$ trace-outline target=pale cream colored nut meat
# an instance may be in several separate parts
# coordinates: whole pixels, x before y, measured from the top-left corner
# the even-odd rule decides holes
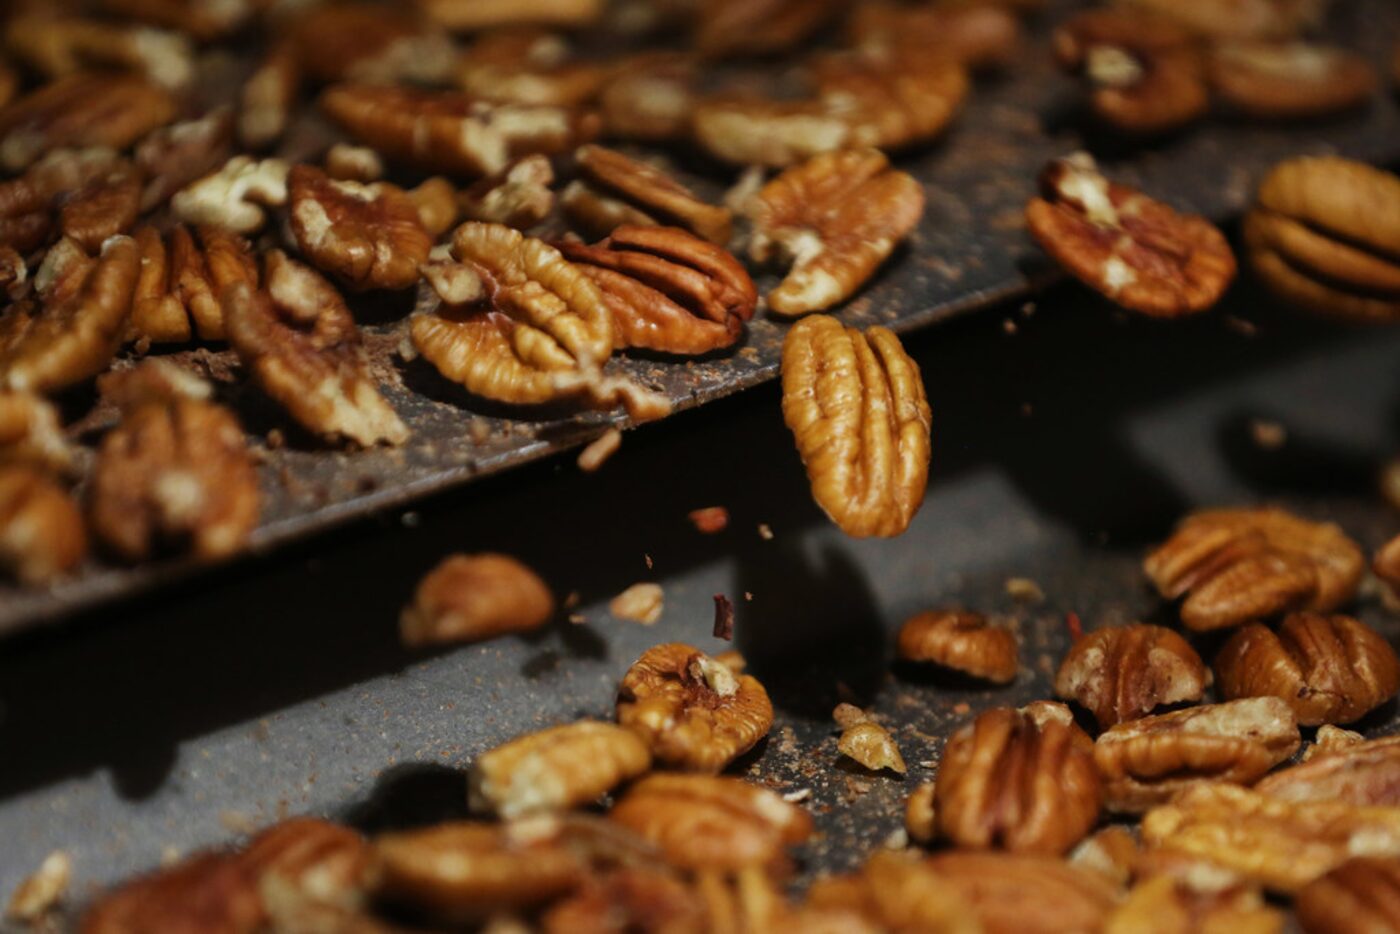
[[[16,887],[6,907],[6,917],[11,920],[32,926],[41,921],[53,911],[66,895],[72,872],[72,860],[68,853],[62,850],[55,850],[46,857],[35,871]]]
[[[1016,637],[1009,629],[991,624],[982,614],[961,610],[933,610],[916,614],[902,625],[897,638],[897,653],[899,658],[910,661],[929,662],[999,684],[1007,684],[1015,679],[1018,666]]]
[[[948,885],[965,903],[986,934],[1090,934],[1100,931],[1118,896],[1111,884],[1094,874],[1075,869],[1062,860],[1045,856],[954,849],[928,857],[924,863],[940,881]]]
[[[458,192],[450,181],[440,176],[433,176],[405,192],[415,207],[422,227],[433,241],[452,228],[459,218]]]
[[[613,724],[584,720],[527,734],[481,754],[473,761],[469,778],[469,796],[474,809],[489,811],[507,819],[544,812],[560,811],[593,802],[618,785],[644,773],[650,768],[652,757],[644,741],[632,731]]]
[[[295,51],[291,43],[283,41],[272,46],[240,89],[236,127],[238,138],[242,145],[254,150],[270,148],[286,132],[301,84],[301,68]]]
[[[1304,887],[1297,894],[1293,906],[1306,934],[1386,934],[1400,929],[1400,858],[1359,857],[1347,861]]]
[[[1251,624],[1237,631],[1221,649],[1214,663],[1220,692],[1227,698],[1268,696],[1280,698],[1295,711],[1301,724],[1352,723],[1395,696],[1400,686],[1400,659],[1385,638],[1364,624],[1348,616],[1296,612],[1286,618],[1276,632],[1260,624]]]
[[[934,5],[907,5],[886,0],[857,4],[847,21],[846,33],[855,48],[874,54],[941,54],[975,70],[997,69],[1012,64],[1019,50],[1021,39],[1019,21],[1010,9],[998,4]]]
[[[841,703],[833,710],[833,718],[842,731],[837,747],[837,752],[874,773],[886,769],[904,775],[907,771],[907,767],[897,745],[888,730],[859,708],[847,703]]]
[[[315,166],[303,164],[292,167],[287,177],[288,215],[296,245],[311,264],[357,290],[407,288],[417,283],[419,266],[427,261],[432,239],[423,227],[417,206],[401,188],[383,181],[369,184],[333,180]]]
[[[175,225],[165,237],[150,225],[139,228],[134,235],[141,253],[141,267],[133,299],[129,329],[131,338],[158,343],[184,343],[197,334],[202,340],[223,340],[227,331],[220,299],[226,289],[237,282],[256,287],[260,276],[248,240],[222,227],[199,227],[197,235],[184,225]]]
[[[219,38],[237,30],[253,16],[257,8],[251,0],[100,0],[98,6],[106,13],[161,27],[169,28],[188,35],[196,41],[205,42]]]
[[[837,13],[841,5],[835,0],[700,0],[696,41],[701,52],[708,56],[759,55],[792,51]]]
[[[736,778],[700,775],[654,774],[633,785],[607,816],[659,847],[669,863],[683,870],[737,872],[749,867],[779,868],[786,863],[785,848],[805,841],[812,834],[812,821],[807,812],[767,789]]]
[[[464,49],[455,70],[456,83],[462,90],[479,99],[502,103],[572,107],[584,106],[595,97],[611,70],[603,63],[573,60],[566,40],[558,34],[536,29],[524,28],[484,34]]]
[[[1060,854],[1084,837],[1097,821],[1102,799],[1101,781],[1093,760],[1091,740],[1075,725],[1050,718],[1038,721],[1030,714],[1010,708],[997,708],[982,713],[975,721],[953,734],[943,752],[936,781],[937,822],[940,834],[962,847],[1000,847],[1014,852]]]
[[[280,159],[255,160],[245,154],[233,157],[218,170],[190,184],[175,194],[171,202],[172,213],[180,221],[194,225],[222,227],[244,235],[261,229],[265,221],[265,208],[285,205],[288,197],[287,181],[290,167]]]
[[[512,557],[499,554],[484,553],[472,555],[457,554],[446,558],[418,583],[412,603],[403,611],[400,620],[400,634],[404,643],[410,646],[487,640],[507,633],[531,631],[545,624],[554,614],[554,600],[547,586],[530,568]]]
[[[1225,781],[1248,785],[1298,750],[1301,742],[1296,718],[1287,704],[1275,697],[1257,697],[1201,706],[1121,723],[1105,731],[1094,744],[1094,759],[1103,778],[1107,808],[1119,813],[1140,813],[1165,802],[1182,789],[1203,781]]]
[[[498,27],[537,25],[558,26],[585,26],[598,20],[604,12],[604,0],[417,0],[417,5],[426,15],[453,32],[476,32]]]
[[[1356,108],[1372,97],[1378,84],[1376,71],[1367,59],[1358,54],[1340,48],[1302,43],[1237,42],[1219,45],[1213,51],[1210,66],[1210,79],[1217,94],[1236,109],[1251,116],[1267,119],[1304,119],[1327,115]]]
[[[128,26],[80,16],[22,13],[9,21],[5,29],[5,47],[12,56],[50,79],[81,73],[108,69],[136,72],[167,89],[178,90],[190,83],[194,75],[193,49],[187,38],[164,30]]]
[[[620,682],[617,705],[618,722],[644,739],[658,763],[690,771],[717,773],[767,735],[773,720],[773,708],[764,687],[753,676],[733,673],[728,667],[693,646],[669,642],[649,649],[631,666]]]
[[[829,308],[853,296],[918,224],[924,208],[923,188],[911,175],[892,169],[884,155],[875,150],[863,149],[822,155],[784,172],[762,188],[752,202],[753,233],[749,256],[760,263],[780,259],[792,262],[784,281],[766,297],[769,309],[785,317]]]
[[[545,219],[553,209],[554,195],[549,186],[554,182],[554,172],[547,156],[531,155],[518,160],[501,172],[478,181],[458,193],[458,204],[464,216],[472,220],[501,224],[521,230],[531,227]]]
[[[912,853],[885,850],[874,852],[856,874],[844,876],[828,876],[817,879],[809,889],[807,901],[812,908],[852,912],[867,927],[850,922],[819,929],[863,934],[867,931],[904,931],[931,934],[983,934],[984,927],[972,913],[968,904],[952,885],[942,880],[934,868]]]
[[[1197,652],[1177,633],[1159,626],[1135,624],[1127,626],[1101,628],[1076,640],[1062,661],[1055,678],[1055,693],[1063,699],[1075,701],[1093,713],[1101,729],[1144,716],[1160,706],[1200,700],[1211,678]]]
[[[722,247],[728,241],[733,228],[730,209],[701,201],[692,191],[652,165],[633,159],[613,150],[591,144],[579,148],[575,153],[575,161],[583,187],[572,199],[566,194],[561,204],[570,219],[585,226],[587,234],[605,237],[616,226],[596,223],[601,212],[578,210],[587,199],[621,202],[649,220],[644,222],[652,225],[682,227]]]
[[[88,181],[64,197],[59,212],[59,227],[63,236],[70,238],[89,253],[99,251],[108,238],[130,231],[139,214],[143,187],[143,175],[131,164],[123,160],[110,171]]]
[[[843,531],[855,537],[890,537],[904,532],[923,500],[930,456],[930,415],[918,366],[907,355],[892,332],[877,326],[863,333],[826,316],[813,316],[796,323],[784,340],[782,366],[783,412],[809,476],[814,499]]]
[[[218,169],[228,158],[233,135],[233,120],[231,108],[224,106],[215,108],[201,117],[172,124],[154,130],[138,143],[134,152],[134,162],[146,178],[139,205],[142,212],[151,210],[165,203],[174,193],[194,181]]]
[[[327,281],[309,268],[286,257],[280,250],[266,255],[266,291],[239,282],[223,292],[222,304],[229,342],[260,388],[281,405],[303,428],[327,440],[346,439],[365,448],[382,443],[399,446],[407,440],[410,432],[379,391],[370,372],[360,333],[342,297]]]
[[[451,78],[457,63],[457,50],[439,27],[415,13],[411,4],[319,4],[305,7],[280,26],[281,39],[290,45],[300,70],[315,81],[326,83],[344,80],[384,85],[411,84],[443,84]]]
[[[1123,6],[1168,17],[1193,33],[1212,39],[1283,39],[1295,37],[1306,28],[1319,25],[1327,8],[1327,0],[1234,0],[1225,4],[1215,0],[1116,0]]]
[[[104,147],[121,151],[153,130],[171,121],[176,116],[176,103],[168,91],[138,76],[85,73],[54,80],[0,110],[0,168],[13,172],[23,169],[44,155],[59,148]]]
[[[0,388],[47,393],[80,383],[103,371],[112,359],[124,335],[141,260],[135,241],[120,235],[107,241],[95,262],[68,240],[53,248],[35,280],[43,299],[42,309],[33,315],[14,305],[0,320]],[[45,296],[44,280],[52,265],[49,260],[66,252],[78,255],[76,272]]]
[[[611,138],[650,141],[673,141],[689,138],[691,117],[699,99],[695,86],[698,66],[694,56],[684,53],[662,52],[642,52],[622,62],[599,92],[598,106],[604,132]]]
[[[1051,162],[1040,176],[1041,197],[1033,198],[1026,207],[1027,225],[1038,244],[1065,270],[1118,305],[1154,317],[1175,317],[1202,312],[1215,304],[1236,274],[1236,263],[1227,241],[1217,228],[1202,216],[1179,214],[1167,205],[1104,177],[1088,154],[1080,153]]]
[[[68,492],[40,469],[22,464],[0,466],[0,567],[23,584],[42,587],[69,572],[82,560],[88,548],[82,514]]]
[[[1144,570],[1163,597],[1172,600],[1185,596],[1180,608],[1181,621],[1189,630],[1204,631],[1227,627],[1295,610],[1329,611],[1352,599],[1363,573],[1366,559],[1358,546],[1335,524],[1306,521],[1277,508],[1210,509],[1192,514],[1180,522],[1172,536],[1144,559]]]
[[[1266,776],[1254,786],[1257,791],[1278,799],[1294,801],[1338,801],[1359,805],[1400,806],[1400,736],[1387,736],[1369,740],[1331,726],[1324,726],[1318,731],[1319,742],[1309,749],[1302,762]],[[1325,742],[1326,731],[1354,737],[1347,741]]]
[[[1078,869],[1099,875],[1120,889],[1126,890],[1133,877],[1138,860],[1139,848],[1135,832],[1120,825],[1112,825],[1096,831],[1073,848],[1067,857],[1067,862]]]
[[[1285,913],[1266,904],[1259,889],[1249,886],[1233,886],[1218,890],[1200,890],[1167,875],[1161,875],[1149,879],[1134,887],[1114,910],[1103,928],[1104,934],[1139,934],[1150,931],[1158,934],[1283,934]]]
[[[42,397],[26,392],[0,390],[0,463],[22,463],[37,466],[56,473],[66,473],[72,468],[75,457],[75,449],[64,435],[57,408]]]

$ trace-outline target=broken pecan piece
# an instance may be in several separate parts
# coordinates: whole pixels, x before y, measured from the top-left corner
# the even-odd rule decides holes
[[[1344,111],[1363,105],[1374,93],[1378,82],[1374,68],[1365,57],[1338,48],[1300,43],[1249,43],[1224,43],[1213,50],[1210,66],[1210,80],[1217,94],[1239,111],[1251,116],[1268,119],[1305,119]]]
[[[1237,631],[1221,649],[1214,663],[1220,690],[1225,698],[1268,696],[1281,697],[1295,712],[1301,725],[1354,722],[1395,695],[1400,686],[1400,659],[1385,638],[1361,622],[1347,616],[1300,612],[1288,615],[1276,633],[1261,624],[1251,624]]]
[[[990,624],[983,614],[961,610],[935,611],[921,612],[907,620],[898,632],[897,657],[907,660],[933,663],[1000,684],[1007,684],[1015,679],[1018,666],[1016,636],[1007,628]]]
[[[930,414],[917,364],[909,358],[892,332],[877,326],[863,333],[826,316],[813,316],[796,323],[784,340],[782,366],[783,412],[809,476],[814,499],[842,530],[853,537],[894,536],[904,531],[923,501],[930,455]]]
[[[221,227],[243,234],[253,233],[263,226],[265,219],[264,208],[285,205],[288,196],[287,185],[289,166],[280,159],[255,160],[244,154],[229,159],[220,169],[193,182],[175,194],[171,201],[172,212],[177,219],[189,224]]]
[[[478,181],[458,194],[458,203],[464,216],[472,220],[503,224],[521,230],[531,227],[545,219],[553,209],[554,195],[549,186],[554,180],[554,172],[547,156],[536,154],[520,159],[501,172]]]
[[[849,703],[839,703],[833,711],[833,718],[842,731],[837,747],[837,752],[872,772],[888,769],[902,775],[908,770],[897,745],[888,730],[863,710]]]
[[[68,147],[102,147],[123,150],[152,130],[169,122],[176,114],[176,102],[166,90],[138,76],[88,73],[57,79],[6,106],[0,113],[0,167],[17,172],[52,150]]]
[[[86,554],[87,542],[81,513],[68,492],[37,468],[20,464],[0,465],[0,567],[24,584],[30,586],[43,586],[73,569]]]
[[[1116,902],[1116,892],[1109,883],[1093,874],[1079,871],[1058,858],[1026,854],[956,850],[929,856],[924,862],[940,881],[948,885],[963,900],[988,934],[1088,934],[1099,931]]]
[[[74,449],[64,436],[57,409],[48,401],[31,393],[0,390],[0,463],[6,464],[15,462],[39,466],[53,472],[64,473],[71,469],[74,459]]]
[[[325,439],[344,438],[366,448],[382,442],[398,446],[406,441],[410,432],[379,392],[370,372],[359,332],[340,294],[317,273],[274,250],[266,258],[266,291],[259,291],[248,283],[236,283],[223,292],[222,304],[229,342],[260,387],[306,429]]]
[[[1267,905],[1256,886],[1234,885],[1221,888],[1200,888],[1168,875],[1158,875],[1134,887],[1109,917],[1103,929],[1104,934],[1136,934],[1149,931],[1155,934],[1194,934],[1198,932],[1244,932],[1251,934],[1282,934],[1285,917],[1282,912]]]
[[[462,90],[480,99],[494,102],[563,107],[577,107],[589,103],[608,76],[609,69],[600,63],[570,60],[568,44],[561,36],[534,29],[518,29],[485,34],[473,42],[464,50],[454,76]]]
[[[130,331],[135,338],[160,343],[188,341],[194,332],[203,340],[222,340],[225,336],[225,323],[220,298],[226,288],[240,281],[256,287],[260,276],[247,239],[220,227],[199,227],[197,239],[186,226],[176,225],[165,239],[152,226],[142,226],[134,235],[141,253],[141,268],[133,298]]]
[[[1160,706],[1200,700],[1209,681],[1209,673],[1196,651],[1177,633],[1159,626],[1137,624],[1099,629],[1077,640],[1061,663],[1055,679],[1055,690],[1058,697],[1075,701],[1093,713],[1101,729],[1147,715]]]
[[[1268,775],[1255,785],[1255,790],[1278,799],[1296,801],[1339,801],[1357,805],[1400,806],[1400,736],[1387,736],[1365,741],[1355,734],[1355,740],[1348,743],[1324,743],[1324,731],[1348,732],[1324,725],[1318,732],[1319,742],[1308,750],[1303,762]]]
[[[1164,598],[1174,600],[1186,594],[1180,609],[1183,625],[1195,631],[1213,630],[1295,610],[1330,611],[1353,597],[1364,571],[1364,557],[1358,546],[1335,524],[1306,521],[1277,508],[1206,509],[1183,519],[1171,537],[1144,559],[1144,570]]]
[[[691,771],[717,773],[767,735],[773,719],[773,708],[764,687],[752,676],[734,673],[726,666],[692,646],[670,642],[647,650],[629,669],[620,684],[617,705],[618,723],[643,737],[657,762]]]
[[[600,223],[601,219],[626,216],[631,224],[682,227],[722,247],[729,240],[732,229],[732,216],[729,209],[701,201],[688,189],[654,166],[628,157],[619,152],[594,145],[584,145],[574,153],[581,181],[564,192],[560,203],[568,217],[592,236],[607,236],[619,223]],[[627,210],[608,209],[607,204],[619,202]],[[596,205],[585,210],[583,205],[601,201],[601,209]]]
[[[458,554],[447,557],[419,582],[411,605],[405,608],[400,619],[400,633],[405,644],[412,646],[485,640],[508,633],[531,631],[545,624],[554,614],[554,600],[547,586],[528,566],[506,555],[484,553],[473,555]]]
[[[1400,859],[1361,856],[1347,861],[1306,885],[1296,895],[1293,907],[1306,934],[1383,934],[1400,929]]]
[[[97,252],[109,237],[128,232],[139,216],[143,184],[142,176],[136,168],[123,160],[115,164],[111,171],[87,181],[80,187],[66,196],[59,211],[59,227],[63,235],[72,239],[87,252]]]

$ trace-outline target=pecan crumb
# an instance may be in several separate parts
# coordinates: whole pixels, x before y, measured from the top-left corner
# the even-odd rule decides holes
[[[614,427],[609,429],[585,447],[578,457],[578,467],[585,472],[591,473],[597,470],[619,449],[622,438],[620,430]]]
[[[729,516],[727,509],[721,506],[696,509],[688,513],[688,518],[699,532],[703,534],[715,534],[724,530],[728,526]]]

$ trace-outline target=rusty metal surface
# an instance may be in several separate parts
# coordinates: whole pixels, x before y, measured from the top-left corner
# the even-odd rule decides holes
[[[855,324],[885,324],[903,333],[1015,296],[1055,277],[1022,228],[1021,211],[1040,167],[1053,156],[1089,145],[1113,175],[1179,205],[1223,219],[1240,211],[1257,179],[1275,160],[1298,153],[1330,151],[1385,164],[1400,159],[1400,112],[1392,95],[1384,93],[1365,111],[1319,123],[1285,127],[1238,123],[1221,116],[1180,137],[1133,150],[1082,131],[1076,84],[1054,72],[1042,40],[1036,42],[1009,76],[982,84],[948,137],[929,150],[905,155],[897,162],[924,182],[929,205],[917,234],[840,315]],[[405,448],[352,453],[333,451],[289,430],[287,445],[261,451],[264,516],[250,543],[253,554],[579,445],[613,424],[628,425],[617,413],[516,412],[472,398],[421,361],[404,361],[399,353],[412,295],[360,309],[386,395],[415,433]],[[774,379],[785,325],[761,317],[734,351],[698,360],[625,359],[613,364],[666,392],[678,413]],[[72,580],[41,593],[0,585],[0,634],[13,632],[189,576],[199,569],[187,561],[172,560],[124,569],[93,560]],[[212,375],[259,445],[269,428],[287,426],[278,413],[240,384],[231,354],[204,349],[179,354]],[[1336,37],[1385,62],[1400,11],[1382,0],[1343,6],[1334,24]],[[82,422],[88,440],[106,423],[100,411]],[[1054,17],[1046,14],[1035,28],[1039,40]],[[714,175],[698,181],[713,191],[722,186]]]

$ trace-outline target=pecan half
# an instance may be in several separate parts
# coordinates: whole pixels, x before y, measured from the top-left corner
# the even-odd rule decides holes
[[[755,231],[750,244],[750,257],[761,262],[782,258],[791,260],[792,266],[782,283],[766,297],[770,310],[788,316],[830,308],[854,294],[917,225],[925,207],[922,187],[911,175],[891,168],[885,156],[876,150],[864,149],[822,155],[782,173],[762,188],[750,204]]]
[[[1394,321],[1400,317],[1400,225],[1391,220],[1393,210],[1400,210],[1400,177],[1364,164],[1335,157],[1302,157],[1277,164],[1261,184],[1243,228],[1246,253],[1256,273],[1270,291],[1288,303],[1319,314],[1363,321]]]
[[[845,29],[852,45],[866,52],[877,54],[939,54],[974,70],[996,69],[1012,64],[1019,50],[1021,38],[1019,21],[1009,9],[1001,5],[977,4],[958,6],[920,6],[878,0],[859,4],[851,12]]]
[[[169,122],[176,114],[176,102],[166,90],[138,76],[85,73],[57,79],[6,106],[0,114],[0,167],[10,171],[19,171],[47,153],[63,147],[105,147],[121,151],[156,128]]]
[[[1324,744],[1323,731],[1336,728],[1324,726],[1319,731],[1319,743],[1309,749],[1310,755],[1301,763],[1266,776],[1254,788],[1261,793],[1284,800],[1299,801],[1339,801],[1359,805],[1400,806],[1400,737],[1392,736],[1342,743]]]
[[[1227,4],[1214,0],[1122,0],[1126,4],[1137,9],[1169,17],[1193,33],[1214,39],[1276,39],[1293,37],[1306,27],[1318,25],[1328,5],[1317,0],[1233,0]]]
[[[864,934],[865,930],[924,932],[931,934],[979,934],[985,930],[960,894],[925,861],[909,853],[878,850],[870,856],[857,874],[819,878],[808,890],[808,904],[817,909],[850,911],[872,927],[834,925],[826,930]]]
[[[689,138],[691,117],[699,99],[695,88],[697,64],[693,56],[681,53],[643,52],[629,59],[617,68],[599,92],[598,105],[602,127],[607,136],[614,138],[651,141],[669,141]]]
[[[1117,898],[1112,885],[1095,875],[1075,869],[1060,859],[1037,855],[957,850],[929,856],[924,863],[966,903],[987,934],[1087,934],[1100,931]]]
[[[1102,734],[1094,745],[1094,759],[1103,777],[1107,807],[1115,812],[1140,813],[1166,801],[1183,788],[1204,781],[1225,781],[1248,785],[1298,750],[1301,742],[1296,720],[1289,706],[1276,698],[1259,697],[1191,708],[1117,724]]]
[[[553,209],[554,195],[549,186],[554,180],[554,173],[548,157],[537,154],[520,159],[501,172],[478,181],[458,194],[458,203],[463,215],[469,219],[500,224],[522,230],[531,227],[545,219]]]
[[[1007,628],[990,624],[983,614],[960,610],[935,611],[921,612],[907,620],[900,629],[897,639],[897,653],[899,658],[913,661],[930,662],[1000,684],[1007,684],[1015,679],[1018,667],[1018,649],[1016,636]]]
[[[1217,94],[1239,111],[1251,116],[1269,119],[1304,119],[1345,111],[1362,105],[1374,94],[1378,82],[1375,70],[1365,57],[1338,48],[1300,43],[1253,43],[1224,43],[1214,49],[1210,64],[1210,80]]]
[[[1159,875],[1135,886],[1108,919],[1103,929],[1104,934],[1132,934],[1149,931],[1159,934],[1193,934],[1197,932],[1249,932],[1253,934],[1282,934],[1285,917],[1282,912],[1267,905],[1258,889],[1250,886],[1231,886],[1221,889],[1200,889],[1167,875]]]
[[[812,822],[808,813],[767,789],[736,778],[699,775],[654,774],[636,783],[607,815],[660,848],[671,865],[688,870],[739,871],[747,867],[779,867],[785,862],[785,848],[805,841],[812,834]]]
[[[434,24],[418,15],[409,4],[314,4],[283,25],[281,33],[291,47],[300,70],[319,83],[349,80],[375,84],[439,84],[451,79],[458,53],[448,37]]]
[[[236,283],[223,292],[222,305],[230,344],[253,376],[254,381],[304,428],[326,439],[344,438],[366,448],[382,442],[398,446],[406,441],[410,432],[379,392],[370,372],[358,329],[340,294],[313,270],[287,258],[281,251],[271,251],[266,258],[266,291],[258,291],[250,283]]]
[[[65,473],[71,469],[74,459],[74,449],[64,436],[57,409],[45,399],[30,393],[0,390],[0,463],[22,463],[38,466],[57,473]]]
[[[658,762],[691,771],[717,773],[767,735],[773,719],[773,708],[764,687],[752,676],[739,674],[692,646],[670,642],[648,649],[630,668],[620,683],[617,704],[618,722],[643,737]]]
[[[1296,713],[1301,724],[1351,723],[1394,696],[1400,687],[1400,659],[1383,636],[1349,616],[1296,613],[1287,616],[1276,633],[1259,623],[1240,628],[1222,648],[1214,663],[1221,694],[1227,698],[1261,696],[1281,697]]]
[[[1099,173],[1093,159],[1083,152],[1050,163],[1040,177],[1042,196],[1032,199],[1025,208],[1029,230],[1043,249],[1072,275],[1123,307],[1156,317],[1173,317],[1201,312],[1215,304],[1235,276],[1236,264],[1227,241],[1216,227],[1198,215],[1185,215],[1130,188],[1111,182]]]
[[[996,708],[980,714],[974,722],[953,734],[944,750],[936,782],[937,823],[941,834],[960,846],[1004,848],[1014,852],[1061,854],[1091,830],[1100,812],[1102,792],[1089,738],[1070,722],[1047,718],[1041,721],[1013,708]]]
[[[400,633],[404,643],[410,646],[487,640],[507,633],[531,631],[545,624],[554,614],[554,600],[547,586],[529,567],[506,555],[484,553],[473,555],[456,554],[446,558],[418,583],[412,603],[403,611],[400,620]]]
[[[171,209],[177,219],[190,224],[222,227],[243,234],[255,232],[263,226],[265,219],[264,208],[284,205],[288,199],[287,180],[290,167],[280,159],[255,160],[247,155],[238,155],[230,159],[217,171],[195,181],[175,194],[171,202]]]
[[[85,17],[45,14],[20,14],[11,19],[5,29],[6,48],[16,58],[50,79],[106,69],[135,71],[163,87],[177,90],[189,84],[194,72],[193,51],[186,37],[161,30],[123,26]]]
[[[584,26],[601,18],[604,7],[602,0],[419,0],[418,6],[431,18],[449,30],[465,32],[479,31],[497,27],[533,25],[570,26]]]
[[[853,537],[894,536],[904,531],[923,501],[930,456],[929,430],[931,418],[918,368],[889,330],[876,326],[863,333],[826,316],[813,316],[796,323],[784,340],[782,366],[783,412],[809,476],[814,499],[842,530]]]
[[[1293,906],[1306,934],[1379,934],[1400,929],[1400,859],[1361,856],[1345,862],[1303,887],[1296,896]]]
[[[186,226],[176,225],[164,239],[154,227],[142,226],[134,235],[141,254],[141,267],[132,302],[130,332],[135,339],[161,343],[189,341],[193,333],[205,340],[222,340],[225,336],[225,322],[220,298],[226,288],[240,281],[256,287],[260,276],[247,239],[220,227],[199,227],[197,239]]]
[[[461,89],[478,98],[495,102],[564,107],[576,107],[590,102],[608,76],[608,68],[596,62],[571,61],[567,42],[558,35],[535,29],[519,29],[485,34],[464,49],[454,76]]]
[[[835,16],[840,6],[839,0],[702,0],[698,14],[696,42],[701,52],[709,56],[771,54],[792,51],[825,23]]]
[[[704,902],[696,891],[668,872],[653,868],[626,868],[587,880],[576,893],[549,909],[540,920],[543,934],[573,934],[577,932],[634,931],[660,931],[687,934],[704,931],[706,916]]]
[[[619,223],[609,223],[615,218],[631,224],[682,227],[720,246],[728,242],[732,229],[732,215],[729,209],[701,201],[688,189],[654,166],[630,158],[618,152],[595,145],[584,145],[574,153],[581,181],[567,189],[561,199],[561,205],[569,219],[593,236],[607,236]]]
[[[88,548],[81,513],[69,494],[42,471],[32,466],[16,464],[0,467],[0,567],[25,585],[36,586],[47,584],[71,570],[81,561]]]
[[[135,167],[123,160],[115,164],[111,170],[88,181],[65,197],[59,212],[59,227],[63,235],[70,238],[88,252],[97,252],[109,237],[128,232],[134,224],[139,214],[143,187],[143,177]]]
[[[1160,706],[1200,700],[1209,681],[1209,673],[1196,651],[1177,633],[1159,626],[1136,624],[1130,626],[1101,628],[1077,640],[1062,661],[1055,679],[1055,693],[1063,699],[1074,700],[1093,713],[1101,729],[1147,715]]]
[[[611,236],[591,246],[565,240],[556,244],[562,255],[595,282],[612,315],[614,342],[617,347],[639,347],[663,352],[697,354],[732,345],[740,337],[757,304],[757,290],[745,269],[728,251],[677,228],[621,226],[613,231]]]
[[[897,745],[887,729],[859,708],[847,703],[840,703],[833,711],[833,718],[842,731],[837,747],[837,752],[872,772],[888,769],[902,775],[907,772],[907,767]]]
[[[271,47],[241,88],[238,103],[237,130],[238,139],[244,146],[254,150],[266,149],[282,137],[288,127],[301,83],[301,72],[298,58],[290,42],[278,42]]]
[[[1310,522],[1273,507],[1203,510],[1183,519],[1171,537],[1144,559],[1144,570],[1164,598],[1174,600],[1186,594],[1180,609],[1182,622],[1191,630],[1202,631],[1232,626],[1294,610],[1330,611],[1353,597],[1364,569],[1364,557],[1359,547],[1334,524]]]
[[[135,148],[134,161],[147,180],[141,196],[140,209],[143,213],[163,204],[177,191],[194,181],[218,169],[228,158],[233,128],[232,116],[229,107],[218,107],[201,117],[158,128],[146,136]]]

